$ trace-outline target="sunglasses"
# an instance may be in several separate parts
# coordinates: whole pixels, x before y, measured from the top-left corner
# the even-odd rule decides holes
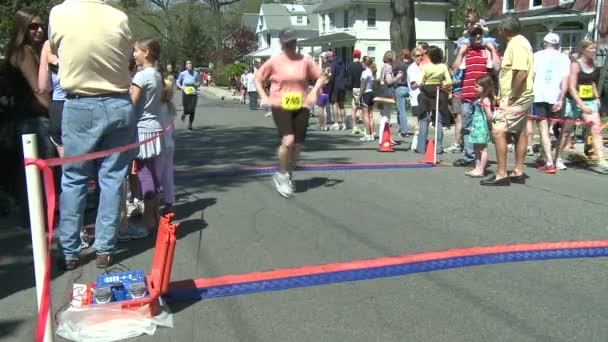
[[[421,57],[422,57],[422,54],[417,54],[413,56],[416,58]]]
[[[43,24],[35,23],[30,23],[28,26],[29,30],[36,31],[38,31],[40,29],[44,30],[44,26]]]

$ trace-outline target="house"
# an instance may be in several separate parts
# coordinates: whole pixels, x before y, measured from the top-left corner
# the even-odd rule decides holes
[[[325,1],[313,11],[318,15],[319,29],[319,37],[300,42],[300,46],[320,47],[324,49],[333,48],[345,61],[350,61],[353,49],[360,50],[363,54],[380,60],[385,52],[391,50],[390,31],[390,25],[392,18],[392,12],[390,6],[390,0],[334,0]],[[447,27],[449,12],[455,5],[449,0],[424,0],[415,2],[415,14],[416,38],[418,42],[423,41],[429,44],[438,46],[446,51],[452,51],[453,45],[447,35]]]
[[[270,3],[261,5],[255,32],[258,40],[258,50],[244,56],[250,59],[264,59],[277,54],[281,52],[281,45],[279,39],[279,34],[282,30],[287,28],[295,31],[299,40],[309,39],[318,36],[318,26],[317,15],[312,13],[315,6],[311,5]],[[312,52],[312,49],[307,49],[302,52]]]
[[[565,50],[574,51],[580,41],[585,38],[594,40],[597,38],[601,46],[608,44],[608,34],[607,30],[608,20],[608,3],[601,1],[598,8],[595,0],[489,0],[490,11],[487,23],[495,35],[501,20],[507,16],[517,16],[522,24],[522,32],[530,41],[534,49],[542,49],[543,37],[549,32],[554,32],[560,36],[561,48]],[[599,23],[596,31],[596,18]]]

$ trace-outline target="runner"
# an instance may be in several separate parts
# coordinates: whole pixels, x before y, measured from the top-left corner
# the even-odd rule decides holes
[[[312,59],[304,57],[297,52],[297,37],[294,31],[288,30],[282,30],[279,36],[282,47],[282,53],[273,57],[265,63],[258,71],[255,78],[256,88],[261,99],[261,104],[271,106],[273,118],[278,129],[278,133],[281,138],[281,144],[278,150],[279,166],[279,172],[273,175],[273,181],[278,192],[284,197],[288,198],[292,196],[295,191],[291,176],[296,164],[299,153],[305,138],[310,113],[308,109],[315,101],[323,82],[328,82],[320,74],[319,70],[313,63]],[[271,84],[270,97],[263,91],[263,80],[270,80]],[[307,95],[308,81],[317,81],[311,92]]]
[[[587,123],[592,123],[591,130],[596,156],[598,160],[598,166],[595,170],[601,173],[608,173],[608,161],[603,159],[603,147],[599,109],[601,106],[597,84],[598,74],[595,68],[595,60],[596,48],[594,42],[587,40],[581,41],[579,50],[580,58],[571,64],[571,69],[569,85],[569,94],[565,114],[566,118],[571,119],[578,119],[582,117],[583,121]],[[562,130],[562,136],[556,158],[560,158],[565,141],[564,137],[570,133],[574,124],[574,121],[568,121],[564,126]]]
[[[193,65],[191,61],[186,61],[186,69],[179,76],[176,83],[178,89],[182,90],[182,97],[183,113],[180,120],[184,121],[187,114],[189,117],[188,131],[193,131],[193,124],[198,96],[198,89],[201,84],[200,74],[193,70]]]

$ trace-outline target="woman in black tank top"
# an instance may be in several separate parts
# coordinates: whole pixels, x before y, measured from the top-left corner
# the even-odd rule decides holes
[[[595,59],[596,49],[595,45],[592,41],[584,40],[580,42],[579,52],[580,58],[571,64],[571,70],[569,82],[569,93],[568,97],[569,105],[565,106],[571,110],[565,116],[575,119],[581,117],[584,122],[590,124],[595,151],[598,162],[598,166],[595,170],[602,173],[608,173],[608,161],[603,159],[603,145],[599,109],[601,106],[597,84],[598,74],[595,68]],[[556,158],[560,159],[560,153],[564,146],[565,140],[565,136],[569,135],[574,125],[574,120],[565,123],[557,152]]]

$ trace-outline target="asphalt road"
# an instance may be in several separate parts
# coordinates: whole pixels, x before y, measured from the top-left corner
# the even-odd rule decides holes
[[[215,179],[196,177],[204,172],[239,167],[274,166],[278,139],[271,119],[261,111],[250,112],[244,105],[204,95],[200,98],[194,132],[186,132],[178,119],[176,138],[176,181],[177,187],[176,220],[180,222],[172,280],[177,280],[246,273],[464,247],[573,240],[605,239],[608,234],[608,178],[581,168],[572,168],[551,177],[528,167],[528,184],[499,188],[480,187],[477,180],[464,178],[463,169],[450,166],[457,154],[442,154],[442,167],[422,169],[336,171],[309,171],[295,173],[297,195],[288,201],[276,194],[269,176],[249,176]],[[542,341],[605,341],[608,337],[608,291],[606,258],[522,262],[472,267],[182,303],[172,305],[175,327],[158,329],[154,336],[131,339],[135,341]],[[6,229],[0,230],[0,341],[32,341],[36,305],[31,258],[31,244],[28,233],[3,221]],[[302,163],[387,163],[417,161],[423,157],[405,149],[408,144],[397,145],[395,153],[376,153],[377,143],[362,143],[348,132],[319,132],[312,124]],[[120,245],[117,261],[131,269],[149,269],[153,250],[152,239]],[[66,289],[79,272],[63,273],[54,269],[52,285],[53,313],[64,301]],[[79,283],[93,281],[98,273],[92,260],[82,268]],[[452,136],[447,132],[446,147]]]

